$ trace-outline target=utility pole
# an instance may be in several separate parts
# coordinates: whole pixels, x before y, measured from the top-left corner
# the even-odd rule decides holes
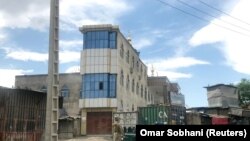
[[[48,67],[48,71],[47,84],[48,82],[47,91],[47,99],[46,112],[45,133],[45,141],[57,141],[58,139],[58,127],[59,107],[59,102],[58,98],[59,94],[59,76],[58,72],[59,68],[59,44],[58,46],[59,38],[59,0],[51,0],[50,7],[50,20],[49,41],[49,52]]]

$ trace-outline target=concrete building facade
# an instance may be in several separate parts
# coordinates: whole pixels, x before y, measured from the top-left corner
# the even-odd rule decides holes
[[[153,100],[152,104],[157,104],[172,105],[185,107],[185,102],[184,95],[181,94],[181,90],[179,85],[177,84],[179,83],[171,83],[167,77],[168,76],[150,76],[152,77],[148,77],[148,81],[149,93],[151,93],[153,96]]]
[[[216,85],[204,87],[207,89],[207,96],[209,107],[237,107],[239,106],[238,93],[237,87],[236,87],[232,85],[218,84]]]
[[[148,82],[149,91],[152,95],[153,93],[153,103],[151,104],[161,104],[170,105],[171,101],[170,103],[170,83],[169,79],[165,76],[150,76],[152,77],[148,77],[148,81],[147,84]]]
[[[79,30],[83,33],[84,41],[83,50],[81,53],[81,61],[80,70],[82,77],[82,93],[79,102],[79,106],[81,109],[81,135],[92,134],[111,134],[112,112],[122,111],[127,112],[132,111],[136,111],[138,106],[145,106],[150,103],[152,103],[152,97],[148,91],[147,82],[147,66],[139,59],[139,52],[136,51],[131,44],[129,39],[126,39],[120,31],[118,26],[108,25],[93,25],[89,26],[82,26]]]

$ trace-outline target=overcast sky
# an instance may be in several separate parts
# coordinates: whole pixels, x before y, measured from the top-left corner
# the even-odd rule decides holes
[[[239,82],[241,78],[250,78],[250,14],[250,0],[162,0],[162,2],[154,0],[60,0],[60,73],[79,71],[80,57],[80,52],[82,49],[82,35],[79,31],[79,27],[83,25],[94,24],[112,24],[119,25],[121,31],[126,37],[130,33],[132,40],[133,47],[140,51],[140,56],[144,62],[148,65],[149,75],[151,75],[150,71],[153,65],[157,76],[166,75],[172,82],[178,82],[186,99],[186,103],[189,107],[206,106],[207,104],[206,90],[204,86],[222,83],[226,84]],[[49,10],[49,0],[7,0],[0,0],[0,86],[5,86],[10,87],[14,85],[14,75],[31,74],[47,74],[48,48]]]

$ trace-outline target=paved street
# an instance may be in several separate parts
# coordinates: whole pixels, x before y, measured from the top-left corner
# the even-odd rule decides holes
[[[112,137],[109,135],[95,135],[91,136],[87,136],[79,137],[74,139],[62,140],[58,140],[61,141],[112,141]]]

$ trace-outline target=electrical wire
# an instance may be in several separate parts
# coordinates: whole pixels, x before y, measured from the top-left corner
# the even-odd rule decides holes
[[[201,17],[195,15],[189,12],[187,12],[183,10],[168,3],[161,0],[156,0],[159,2],[165,5],[175,9],[183,13],[194,17],[202,21],[209,22],[210,24],[210,22],[210,21]],[[250,37],[250,35],[248,34],[243,33],[239,31],[226,27],[223,26],[218,24],[214,23],[211,22],[211,25],[212,24],[221,28],[223,28],[230,31],[240,34],[247,37]]]
[[[177,2],[182,3],[182,4],[187,6],[193,9],[195,9],[195,10],[200,12],[204,14],[217,19],[223,22],[224,23],[228,24],[235,27],[239,28],[243,30],[249,31],[250,33],[250,29],[245,28],[232,23],[226,21],[218,18],[215,16],[209,13],[204,11],[192,6],[189,4],[180,0],[176,0]]]
[[[220,12],[224,14],[225,15],[226,15],[234,19],[239,21],[248,25],[250,25],[250,23],[243,21],[243,20],[233,16],[223,11],[208,4],[200,0],[198,0],[199,2],[205,5],[210,8]]]

